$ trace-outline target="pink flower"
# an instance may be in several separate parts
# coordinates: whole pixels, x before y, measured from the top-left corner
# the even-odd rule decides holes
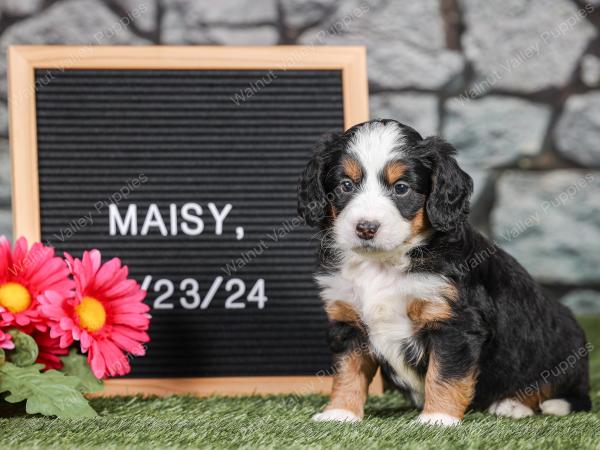
[[[6,333],[1,329],[0,330],[0,349],[3,349],[10,350],[15,348],[15,345],[10,334]]]
[[[120,376],[129,373],[131,369],[127,354],[141,356],[145,354],[145,343],[150,340],[146,331],[149,325],[149,307],[143,303],[146,294],[135,280],[128,279],[128,268],[115,258],[102,265],[100,252],[96,249],[83,254],[82,260],[75,259],[66,253],[65,257],[75,281],[76,291],[75,296],[69,298],[52,291],[47,292],[40,300],[42,313],[49,319],[50,337],[60,337],[60,346],[65,348],[71,345],[74,340],[79,340],[82,352],[88,354],[87,359],[96,377]]]
[[[55,256],[54,249],[45,246],[40,243],[34,243],[29,251],[25,237],[17,240],[12,251],[8,241],[3,235],[0,239],[0,320],[6,324],[21,327],[32,325],[41,330],[45,329],[45,325],[40,317],[38,309],[38,296],[50,289],[64,296],[70,295],[74,286],[73,282],[69,277],[69,271],[63,259]]]
[[[69,349],[60,347],[60,340],[57,338],[52,338],[48,332],[41,332],[36,330],[29,334],[31,334],[38,346],[39,353],[36,362],[45,365],[45,370],[56,369],[61,369],[64,365],[58,356],[66,356],[69,352]]]

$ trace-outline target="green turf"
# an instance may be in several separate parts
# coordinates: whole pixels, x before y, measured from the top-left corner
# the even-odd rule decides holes
[[[594,347],[591,357],[593,412],[576,414],[561,418],[539,416],[520,420],[498,418],[482,413],[469,413],[460,427],[445,429],[417,425],[412,421],[418,413],[409,407],[398,394],[389,394],[368,400],[366,420],[359,424],[312,423],[307,419],[324,404],[327,398],[318,396],[300,397],[197,398],[189,397],[95,399],[92,404],[102,416],[97,419],[75,420],[56,420],[39,417],[0,418],[0,448],[104,448],[270,448],[374,448],[433,448],[513,449],[518,448],[600,448],[600,317],[581,320]]]

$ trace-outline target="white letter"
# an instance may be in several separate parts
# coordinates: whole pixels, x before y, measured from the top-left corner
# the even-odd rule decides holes
[[[202,210],[201,206],[195,203],[187,203],[182,206],[181,211],[181,217],[187,222],[182,222],[181,227],[182,230],[185,234],[193,236],[198,235],[202,233],[204,228],[204,224],[202,220],[199,216],[202,215]],[[188,221],[196,224],[196,228],[188,226]],[[197,215],[190,214],[189,210],[193,210]]]
[[[171,234],[174,236],[178,234],[177,212],[177,208],[176,204],[170,204],[170,218],[171,224],[170,222]]]
[[[232,209],[232,204],[226,204],[220,215],[215,203],[208,203],[208,207],[214,218],[216,223],[215,228],[215,234],[218,235],[222,234],[223,227],[223,223],[226,217]]]
[[[136,204],[130,204],[128,207],[124,222],[122,219],[116,204],[109,204],[109,233],[112,237],[117,234],[117,226],[121,235],[125,235],[128,233],[128,229],[131,229],[130,234],[135,236],[137,233],[137,208]]]
[[[141,232],[141,235],[147,235],[148,231],[151,226],[155,226],[159,228],[162,235],[166,237],[168,233],[160,212],[156,204],[150,204],[144,222]]]

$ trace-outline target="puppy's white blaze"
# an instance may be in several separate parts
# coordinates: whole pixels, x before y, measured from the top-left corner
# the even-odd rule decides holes
[[[371,123],[356,132],[349,144],[348,150],[359,162],[364,170],[360,190],[339,215],[334,226],[337,244],[347,251],[361,246],[362,242],[356,235],[356,225],[362,221],[377,222],[381,225],[375,237],[370,243],[377,249],[385,252],[394,250],[399,246],[410,236],[411,228],[410,222],[403,217],[385,191],[379,179],[387,163],[396,158],[398,148],[404,144],[404,137],[396,124]]]
[[[393,123],[385,125],[381,123],[370,123],[365,126],[361,127],[354,135],[349,144],[348,149],[361,163],[367,173],[375,173],[383,168],[388,161],[392,158],[394,150],[398,149],[405,141],[404,136],[397,125]]]
[[[312,417],[312,421],[323,421],[348,422],[358,422],[362,420],[360,418],[350,411],[342,409],[332,409],[315,414]]]
[[[562,399],[551,399],[545,401],[541,403],[540,407],[542,414],[548,415],[561,416],[565,416],[571,412],[571,406],[566,400]]]
[[[488,408],[488,412],[500,416],[508,417],[516,419],[527,417],[534,415],[534,411],[529,407],[514,399],[507,398],[500,401],[495,402]]]
[[[416,421],[422,424],[442,426],[455,426],[461,423],[461,419],[442,413],[422,413],[417,417]]]

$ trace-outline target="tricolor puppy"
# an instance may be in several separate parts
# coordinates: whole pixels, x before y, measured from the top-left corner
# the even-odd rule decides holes
[[[473,180],[456,164],[454,147],[436,137],[423,139],[414,129],[392,120],[376,120],[354,126],[341,135],[328,135],[317,145],[301,179],[299,189],[299,211],[309,225],[320,227],[323,233],[317,279],[330,321],[329,339],[337,367],[331,399],[324,411],[313,416],[315,420],[360,421],[369,385],[378,367],[395,386],[404,391],[421,411],[419,422],[446,425],[458,424],[468,409],[486,410],[499,415],[517,418],[540,413],[558,415],[590,409],[587,345],[583,331],[567,308],[544,297],[533,279],[516,260],[475,231],[467,222]]]

